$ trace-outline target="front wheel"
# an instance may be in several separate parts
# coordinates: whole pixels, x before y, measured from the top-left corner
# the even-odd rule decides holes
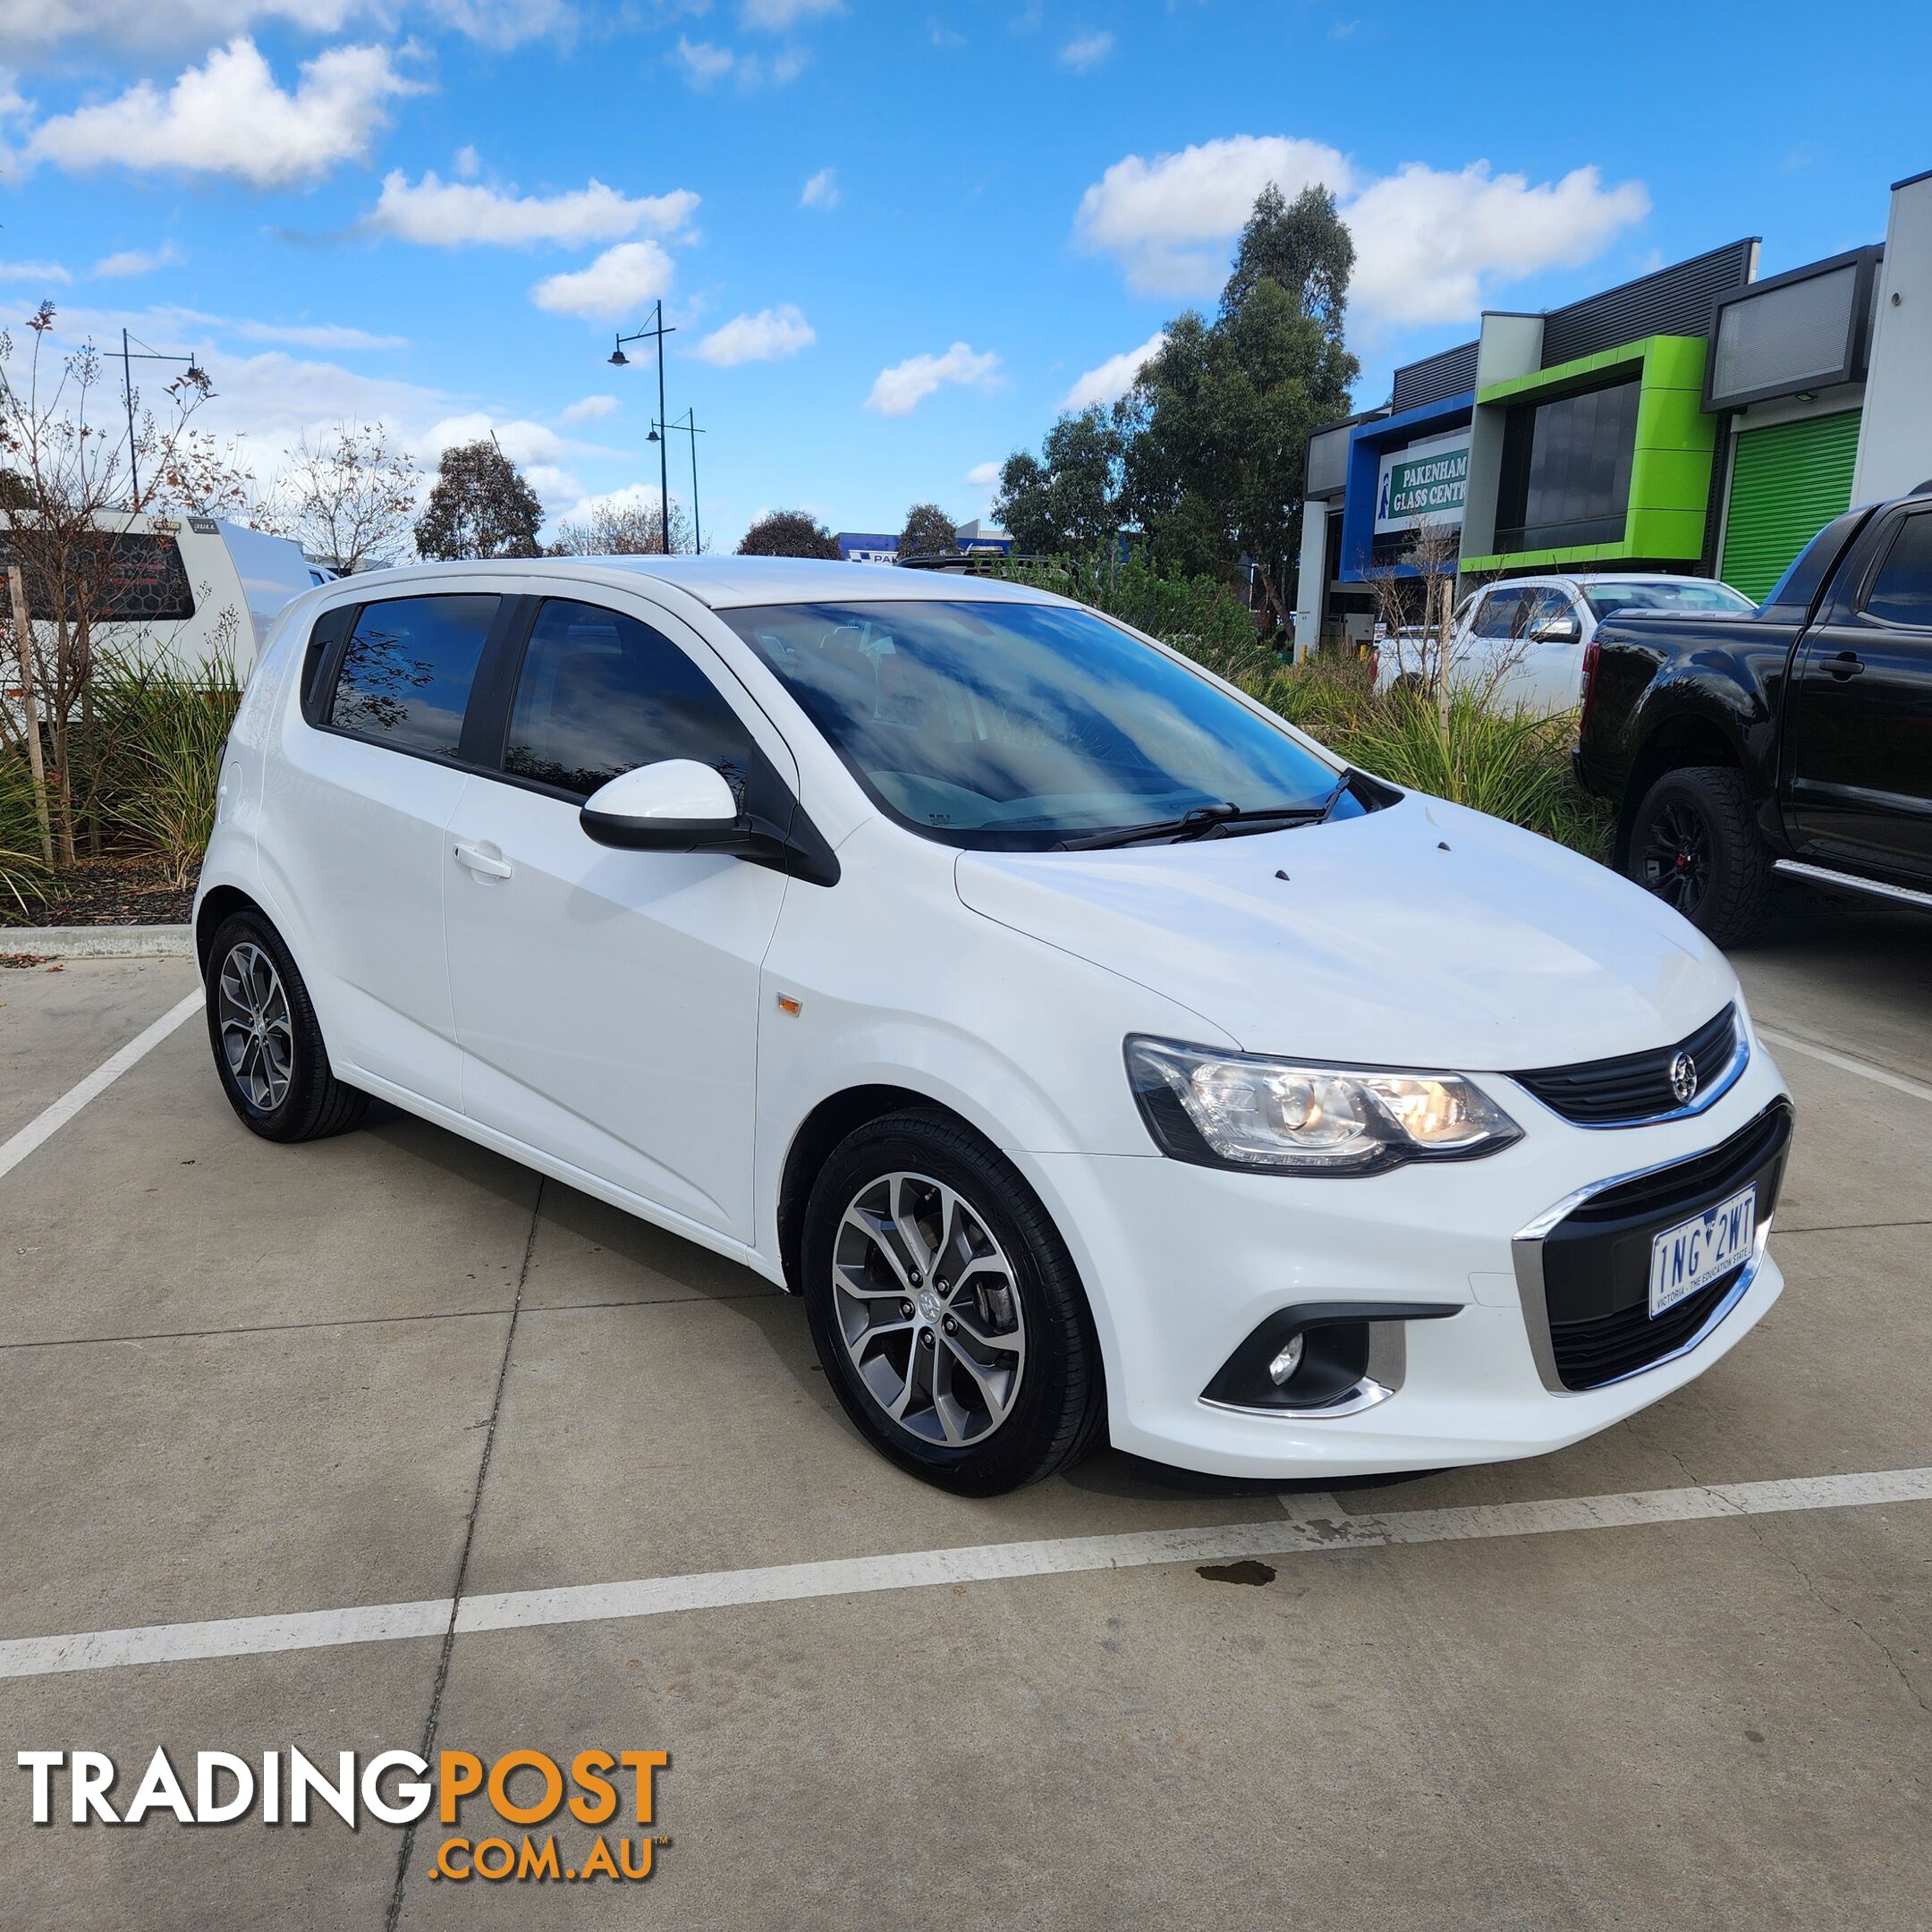
[[[1639,805],[1630,830],[1628,869],[1631,877],[1678,911],[1716,945],[1730,945],[1747,940],[1761,928],[1771,909],[1775,881],[1772,857],[1758,829],[1752,801],[1741,773],[1729,767],[1698,767],[1670,771],[1655,783]]]
[[[970,1131],[938,1113],[908,1112],[860,1127],[831,1156],[811,1192],[802,1241],[803,1295],[818,1358],[844,1410],[872,1445],[900,1467],[954,1493],[987,1496],[1042,1479],[1084,1453],[1097,1439],[1106,1414],[1097,1347],[1073,1264],[1041,1205],[1008,1163]]]

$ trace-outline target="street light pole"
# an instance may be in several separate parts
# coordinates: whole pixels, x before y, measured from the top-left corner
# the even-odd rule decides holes
[[[123,327],[123,393],[129,437],[129,461],[131,475],[131,513],[138,505],[140,498],[136,429],[132,397],[131,364],[132,360],[151,360],[159,361],[185,363],[188,380],[206,384],[205,373],[200,370],[193,354],[168,354],[153,352],[144,343],[142,352],[131,351],[129,330]]]
[[[665,436],[673,430],[686,434],[691,438],[692,504],[694,553],[701,553],[701,526],[699,521],[697,449],[696,436],[706,432],[696,425],[694,409],[689,409],[685,419],[666,424],[661,419],[653,425],[652,440],[659,440],[659,432],[664,432]]]
[[[675,330],[663,324],[661,298],[654,306],[654,325],[628,335],[618,334],[609,362],[614,366],[628,366],[629,360],[623,352],[625,343],[652,338],[656,343],[659,394],[658,419],[662,419],[665,410],[664,337]],[[667,454],[660,437],[661,553],[669,554]]]

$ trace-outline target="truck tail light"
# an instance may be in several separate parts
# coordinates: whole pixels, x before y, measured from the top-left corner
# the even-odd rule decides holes
[[[1579,730],[1580,733],[1587,725],[1595,691],[1595,686],[1600,661],[1600,645],[1593,637],[1584,648],[1582,665],[1582,691]]]

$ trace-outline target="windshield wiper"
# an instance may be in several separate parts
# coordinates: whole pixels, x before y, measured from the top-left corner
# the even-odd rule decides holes
[[[1238,835],[1231,827],[1251,826],[1258,830],[1284,826],[1317,823],[1326,818],[1349,784],[1352,774],[1345,770],[1325,801],[1317,806],[1284,805],[1242,809],[1228,802],[1198,807],[1176,818],[1113,828],[1083,836],[1059,840],[1053,849],[1063,851],[1100,850],[1161,841],[1174,843]]]

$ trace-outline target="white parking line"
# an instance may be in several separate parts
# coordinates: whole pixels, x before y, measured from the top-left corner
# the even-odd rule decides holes
[[[1932,1500],[1932,1467],[1877,1472],[1628,1493],[1573,1499],[1321,1518],[1310,1515],[1252,1523],[1002,1544],[475,1596],[463,1599],[455,1619],[459,1634],[538,1628],[889,1590],[1175,1563],[1310,1555],[1326,1551],[1678,1523],[1724,1517]],[[240,1657],[441,1635],[449,1619],[450,1601],[443,1599],[0,1641],[0,1679],[205,1658]]]
[[[198,988],[130,1041],[0,1146],[0,1177],[4,1177],[89,1103],[157,1046],[203,1005],[203,993]]]
[[[1759,1038],[1782,1051],[1792,1051],[1928,1102],[1932,1102],[1932,1087],[1847,1055],[1760,1025],[1756,1030]]]

